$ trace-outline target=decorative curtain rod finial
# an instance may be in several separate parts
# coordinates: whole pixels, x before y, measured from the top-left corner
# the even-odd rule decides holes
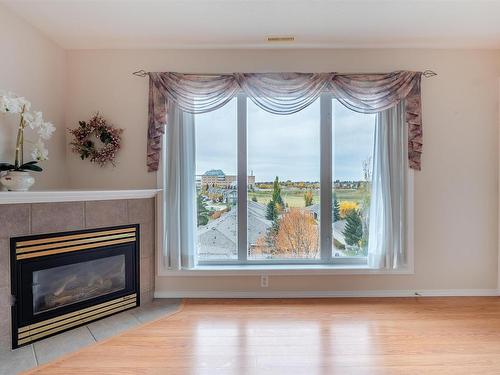
[[[437,73],[431,70],[426,70],[422,73],[424,77],[429,78],[436,76],[437,76]]]
[[[147,73],[146,71],[141,69],[142,70],[139,70],[135,72],[133,72],[133,75],[140,77],[146,77],[148,75],[148,71]]]

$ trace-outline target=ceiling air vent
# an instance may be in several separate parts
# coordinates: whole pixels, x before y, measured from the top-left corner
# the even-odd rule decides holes
[[[268,36],[267,39],[267,41],[271,43],[280,42],[293,42],[295,38],[292,36]]]

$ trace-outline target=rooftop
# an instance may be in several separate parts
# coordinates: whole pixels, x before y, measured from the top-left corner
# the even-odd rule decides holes
[[[205,176],[218,176],[222,177],[225,176],[224,172],[222,170],[218,169],[212,169],[210,170],[205,172],[204,175]]]

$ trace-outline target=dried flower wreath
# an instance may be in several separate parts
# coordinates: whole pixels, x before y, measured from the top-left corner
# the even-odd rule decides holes
[[[88,122],[84,121],[79,121],[79,127],[75,129],[70,129],[69,132],[73,135],[74,139],[70,143],[73,152],[78,153],[83,161],[88,158],[90,162],[95,163],[102,167],[110,163],[114,166],[116,166],[115,162],[116,154],[121,147],[121,135],[124,129],[115,128],[111,125],[107,124],[106,120],[97,112]],[[96,147],[96,139],[102,143],[102,147]]]

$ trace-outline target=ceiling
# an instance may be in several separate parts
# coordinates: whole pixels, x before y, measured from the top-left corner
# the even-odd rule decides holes
[[[190,48],[429,48],[500,48],[500,1],[470,0],[393,0],[389,1],[365,0],[336,1],[332,0],[155,0],[0,0],[1,3],[39,29],[64,48],[71,49],[83,49]],[[267,36],[289,36],[295,36],[295,42],[267,43]]]

